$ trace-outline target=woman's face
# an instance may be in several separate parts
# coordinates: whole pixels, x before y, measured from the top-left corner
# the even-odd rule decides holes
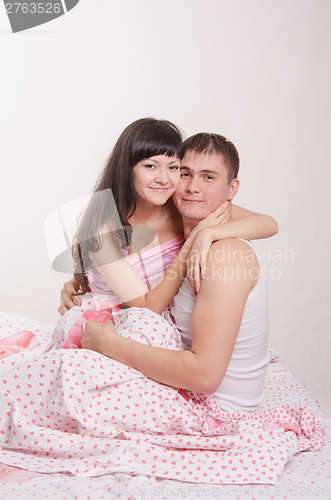
[[[171,157],[164,155],[155,155],[136,164],[133,168],[133,175],[137,206],[142,203],[158,206],[165,204],[175,191],[179,183],[180,177],[180,160],[176,157]]]

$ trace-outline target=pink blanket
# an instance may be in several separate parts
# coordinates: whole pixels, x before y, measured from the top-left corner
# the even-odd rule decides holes
[[[4,338],[0,338],[0,359],[4,359],[10,355],[18,353],[39,346],[39,342],[36,336],[32,331],[28,330],[22,330],[17,333],[15,333]]]
[[[48,352],[29,356],[26,362],[21,356],[5,367],[0,377],[0,462],[34,472],[68,471],[78,476],[95,476],[110,472],[122,472],[201,483],[230,484],[265,483],[274,484],[291,457],[300,451],[319,449],[323,436],[320,422],[314,414],[304,408],[278,407],[255,413],[221,413],[213,398],[191,393],[184,399],[182,392],[147,379],[140,373],[94,352],[82,349],[53,349]],[[144,309],[131,308],[114,314],[115,325],[119,332],[143,342],[173,349],[181,348],[180,338],[175,328],[163,318]],[[65,316],[56,330],[57,343],[65,341],[73,321],[76,325],[78,318],[73,310],[70,318]]]

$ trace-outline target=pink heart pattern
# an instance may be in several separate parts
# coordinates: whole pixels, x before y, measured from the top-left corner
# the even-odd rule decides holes
[[[180,391],[149,380],[140,373],[106,357],[83,349],[53,349],[47,352],[20,353],[1,361],[0,392],[0,461],[4,464],[37,473],[69,472],[80,477],[92,477],[114,472],[185,481],[193,483],[228,484],[275,484],[290,459],[300,451],[320,449],[323,439],[322,425],[316,414],[303,405],[273,405],[255,413],[225,413],[220,411],[214,398],[192,393],[189,399],[183,397]],[[144,309],[134,308],[118,312],[113,318],[123,334],[149,344],[157,321],[158,336],[154,344],[175,349],[181,348],[178,332],[163,318]]]

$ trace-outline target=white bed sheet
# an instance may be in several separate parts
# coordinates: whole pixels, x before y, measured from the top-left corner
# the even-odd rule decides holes
[[[274,352],[266,376],[265,397],[262,408],[269,408],[281,404],[286,404],[307,407],[319,416],[325,427],[325,440],[320,450],[313,452],[301,452],[290,460],[276,485],[221,485],[197,484],[118,473],[91,478],[76,477],[65,473],[32,475],[28,480],[28,474],[23,482],[10,475],[7,481],[4,470],[0,477],[0,499],[22,498],[26,500],[35,498],[52,499],[88,499],[92,500],[111,499],[159,499],[186,498],[193,499],[216,498],[230,498],[239,499],[243,498],[297,499],[320,498],[326,500],[331,500],[331,420],[321,410],[318,404]],[[8,334],[8,329],[12,324],[21,329],[28,328],[36,331],[41,345],[40,350],[47,349],[53,326],[17,315],[1,313],[0,318],[0,337]]]

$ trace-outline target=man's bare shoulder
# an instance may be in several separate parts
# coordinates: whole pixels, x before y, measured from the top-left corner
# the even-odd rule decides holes
[[[230,285],[236,288],[240,286],[249,293],[258,282],[260,275],[260,268],[258,259],[253,249],[247,242],[237,239],[226,239],[215,242],[212,246],[207,259],[206,276],[209,280],[206,290],[211,289],[215,286],[219,289],[226,286],[228,291]]]
[[[240,239],[234,238],[229,238],[214,242],[211,247],[210,252],[211,256],[216,256],[222,254],[223,262],[245,262],[249,263],[258,264],[258,260],[255,252],[251,246],[245,241]]]

